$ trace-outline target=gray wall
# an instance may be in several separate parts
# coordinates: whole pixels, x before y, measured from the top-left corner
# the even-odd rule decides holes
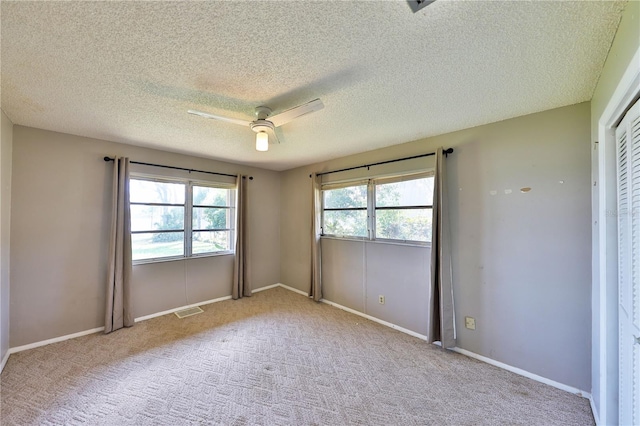
[[[322,241],[322,263],[323,297],[328,300],[418,333],[422,335],[427,335],[428,303],[428,289],[431,248],[394,244],[325,238]],[[385,304],[379,304],[378,296],[385,296]]]
[[[0,187],[1,191],[0,204],[0,360],[4,359],[9,347],[10,297],[10,232],[11,198],[12,153],[13,133],[13,124],[4,113],[0,110],[1,120],[0,149]]]
[[[600,280],[599,257],[600,244],[605,245],[605,241],[599,241],[598,228],[598,215],[601,204],[605,206],[604,200],[599,200],[599,152],[605,148],[601,142],[599,145],[598,123],[604,111],[633,56],[640,46],[640,2],[632,1],[627,3],[614,40],[603,68],[591,102],[592,177],[592,181],[597,184],[592,187],[592,231],[593,237],[592,248],[593,266],[592,275],[593,279],[592,296],[592,395],[597,413],[601,421],[611,424],[617,423],[618,419],[617,395],[618,389],[618,351],[617,288],[617,271],[612,267],[614,284],[607,289],[609,310],[601,313],[600,286]],[[605,348],[608,354],[608,364],[606,368],[601,368],[600,361],[601,341],[601,332],[606,341]],[[608,394],[608,406],[606,414],[601,411],[602,403],[600,399],[602,390]],[[617,244],[616,229],[612,229],[612,241],[608,241],[616,251]],[[600,330],[601,316],[605,316],[606,330]],[[606,376],[608,380],[606,386],[601,388],[601,380]],[[612,163],[610,173],[615,174],[615,165]],[[612,195],[615,199],[615,182]],[[612,262],[616,262],[615,257]]]
[[[13,347],[103,326],[105,301],[107,238],[110,225],[110,188],[112,164],[101,160],[104,155],[127,155],[133,160],[228,173],[242,173],[254,176],[248,188],[249,220],[251,235],[253,287],[257,288],[279,282],[279,250],[280,178],[278,173],[249,167],[19,126],[14,126],[11,240],[11,284],[10,343]],[[232,255],[211,257],[134,266],[133,277],[134,308],[136,317],[231,294]]]
[[[437,146],[455,147],[455,153],[446,160],[449,168],[448,192],[451,199],[454,286],[459,347],[585,391],[590,391],[591,288],[590,211],[590,103],[583,103],[397,146],[287,171],[282,174],[281,254],[283,283],[307,291],[309,280],[310,173],[430,152]],[[428,249],[323,239],[324,263],[325,298],[424,334],[426,297],[423,279],[428,262]],[[463,316],[476,317],[476,331],[464,329]],[[372,302],[382,293],[388,301],[384,308]],[[519,192],[522,187],[532,187],[529,193]]]

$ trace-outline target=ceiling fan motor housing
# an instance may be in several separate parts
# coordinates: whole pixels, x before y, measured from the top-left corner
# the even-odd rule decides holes
[[[250,127],[255,133],[273,131],[275,128],[273,124],[269,121],[263,119],[259,119],[250,123]]]
[[[271,114],[272,110],[269,108],[265,106],[260,106],[255,108],[255,114],[258,120],[264,120]]]

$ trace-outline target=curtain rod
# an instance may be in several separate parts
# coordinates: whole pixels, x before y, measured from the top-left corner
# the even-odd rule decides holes
[[[402,161],[431,156],[437,154],[434,152],[429,153],[408,157],[398,159],[390,160],[357,166],[346,168],[325,172],[318,173],[315,175],[320,176],[340,172],[353,170],[361,168],[368,168],[372,166],[387,164]],[[454,148],[449,148],[443,151],[445,156],[454,152]],[[313,175],[309,175],[310,179]]]
[[[148,166],[158,167],[186,171],[190,173],[195,172],[208,174],[226,176],[232,177],[236,177],[239,175],[206,171],[194,169],[190,169],[178,167],[162,165],[142,162],[134,161],[130,161],[131,164],[145,165]],[[114,159],[107,156],[103,158],[105,162],[114,161]],[[253,176],[250,176],[249,179],[253,181]]]

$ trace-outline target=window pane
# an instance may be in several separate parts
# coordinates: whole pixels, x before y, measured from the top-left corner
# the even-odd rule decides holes
[[[193,218],[192,227],[194,230],[201,229],[228,229],[232,228],[233,209],[216,208],[194,207],[193,210]]]
[[[180,183],[171,183],[150,181],[144,180],[130,179],[130,201],[133,203],[157,203],[180,204],[184,204],[185,200],[185,185]]]
[[[184,255],[184,232],[172,232],[168,233],[155,233],[131,234],[132,244],[132,259],[135,260],[157,258],[175,256],[180,256]]]
[[[358,186],[354,186],[323,191],[324,201],[324,208],[342,208],[367,207],[367,185],[360,185]]]
[[[131,231],[171,230],[184,230],[184,207],[155,206],[137,205],[131,205]]]
[[[324,211],[323,233],[331,235],[366,237],[367,235],[367,212],[364,210],[348,210],[344,211]]]
[[[231,251],[231,231],[202,231],[202,232],[193,232],[192,253],[195,254],[199,254],[223,251]]]
[[[411,209],[409,210],[376,210],[376,238],[427,242],[431,242],[431,233],[432,209]]]
[[[394,183],[376,185],[376,207],[410,206],[427,205],[432,205],[433,197],[433,177],[430,177]]]
[[[193,206],[200,206],[205,205],[210,206],[230,206],[230,190],[228,189],[197,186],[193,185]]]

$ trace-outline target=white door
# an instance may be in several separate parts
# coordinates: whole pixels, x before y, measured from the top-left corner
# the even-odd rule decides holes
[[[625,116],[616,130],[618,205],[618,251],[619,333],[619,425],[640,425],[640,101],[637,101]]]

